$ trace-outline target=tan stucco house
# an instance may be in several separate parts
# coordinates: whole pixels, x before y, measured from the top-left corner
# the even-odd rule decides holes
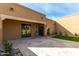
[[[58,20],[53,20],[46,18],[47,17],[43,14],[28,8],[23,6],[19,4],[13,3],[0,3],[0,44],[1,44],[3,40],[11,40],[24,38],[31,37],[46,36],[50,35],[51,34],[55,34],[70,35],[79,35],[79,14],[69,15],[71,16],[66,16],[62,18],[56,19]]]
[[[3,3],[1,4],[0,2],[0,44],[3,40],[7,40],[14,39],[12,40],[17,39],[19,39],[29,37],[43,36],[47,36],[47,34],[51,33],[49,34],[53,34],[55,31],[55,27],[54,29],[55,25],[54,27],[55,22],[52,20],[48,20],[45,16],[45,15],[35,11],[31,9],[25,7],[19,4],[11,3]]]
[[[79,35],[79,14],[71,14],[73,15],[65,16],[56,20],[55,19],[56,22],[56,26],[55,24],[56,27],[55,28],[57,33],[59,34],[71,36],[74,35]]]

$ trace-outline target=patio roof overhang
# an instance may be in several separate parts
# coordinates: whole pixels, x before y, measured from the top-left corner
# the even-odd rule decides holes
[[[46,26],[46,22],[44,21],[35,20],[22,18],[13,16],[8,15],[0,14],[1,20],[9,19],[21,21],[29,22],[36,23],[45,24]]]

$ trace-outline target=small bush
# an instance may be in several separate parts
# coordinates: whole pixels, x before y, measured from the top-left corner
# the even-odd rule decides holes
[[[76,32],[75,35],[76,36],[78,36]]]
[[[8,41],[4,41],[4,43],[3,43],[5,55],[10,56],[12,55],[12,43],[11,43]]]

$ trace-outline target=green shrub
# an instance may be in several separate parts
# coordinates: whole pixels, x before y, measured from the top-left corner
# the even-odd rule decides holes
[[[76,36],[78,36],[76,32],[75,35]]]
[[[4,51],[6,54],[4,55],[11,56],[12,54],[12,43],[11,43],[8,41],[4,41],[3,45],[4,47]]]
[[[59,38],[60,39],[73,41],[79,42],[79,36],[64,36],[60,35],[51,36],[54,38]]]

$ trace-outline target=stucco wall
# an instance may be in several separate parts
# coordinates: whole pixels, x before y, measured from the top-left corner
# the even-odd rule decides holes
[[[31,23],[31,36],[33,37],[37,36],[36,35],[37,24],[33,23],[32,25]]]
[[[79,35],[79,14],[75,14],[75,15],[66,16],[62,18],[55,20],[56,22],[56,31],[59,32],[57,33],[62,32],[63,35],[67,34],[68,35],[74,35],[75,33]]]
[[[43,18],[43,19],[41,18],[46,16],[40,13],[36,12],[35,11],[21,5],[14,3],[0,3],[0,14],[3,14],[17,17],[28,19],[31,20],[29,19],[33,20],[42,21],[42,22],[46,20]],[[10,9],[13,8],[13,10]]]
[[[55,30],[55,21],[54,20],[46,19],[47,28],[46,29],[50,28],[48,29],[50,29],[50,34],[54,34]]]
[[[3,23],[1,19],[0,20],[0,45],[1,45],[3,37],[3,33],[1,32],[3,32],[3,28],[2,23]]]
[[[11,20],[7,20],[9,19],[3,21],[3,37],[4,41],[6,38],[6,40],[13,39],[17,39],[21,38],[21,24],[20,23],[22,22]]]

